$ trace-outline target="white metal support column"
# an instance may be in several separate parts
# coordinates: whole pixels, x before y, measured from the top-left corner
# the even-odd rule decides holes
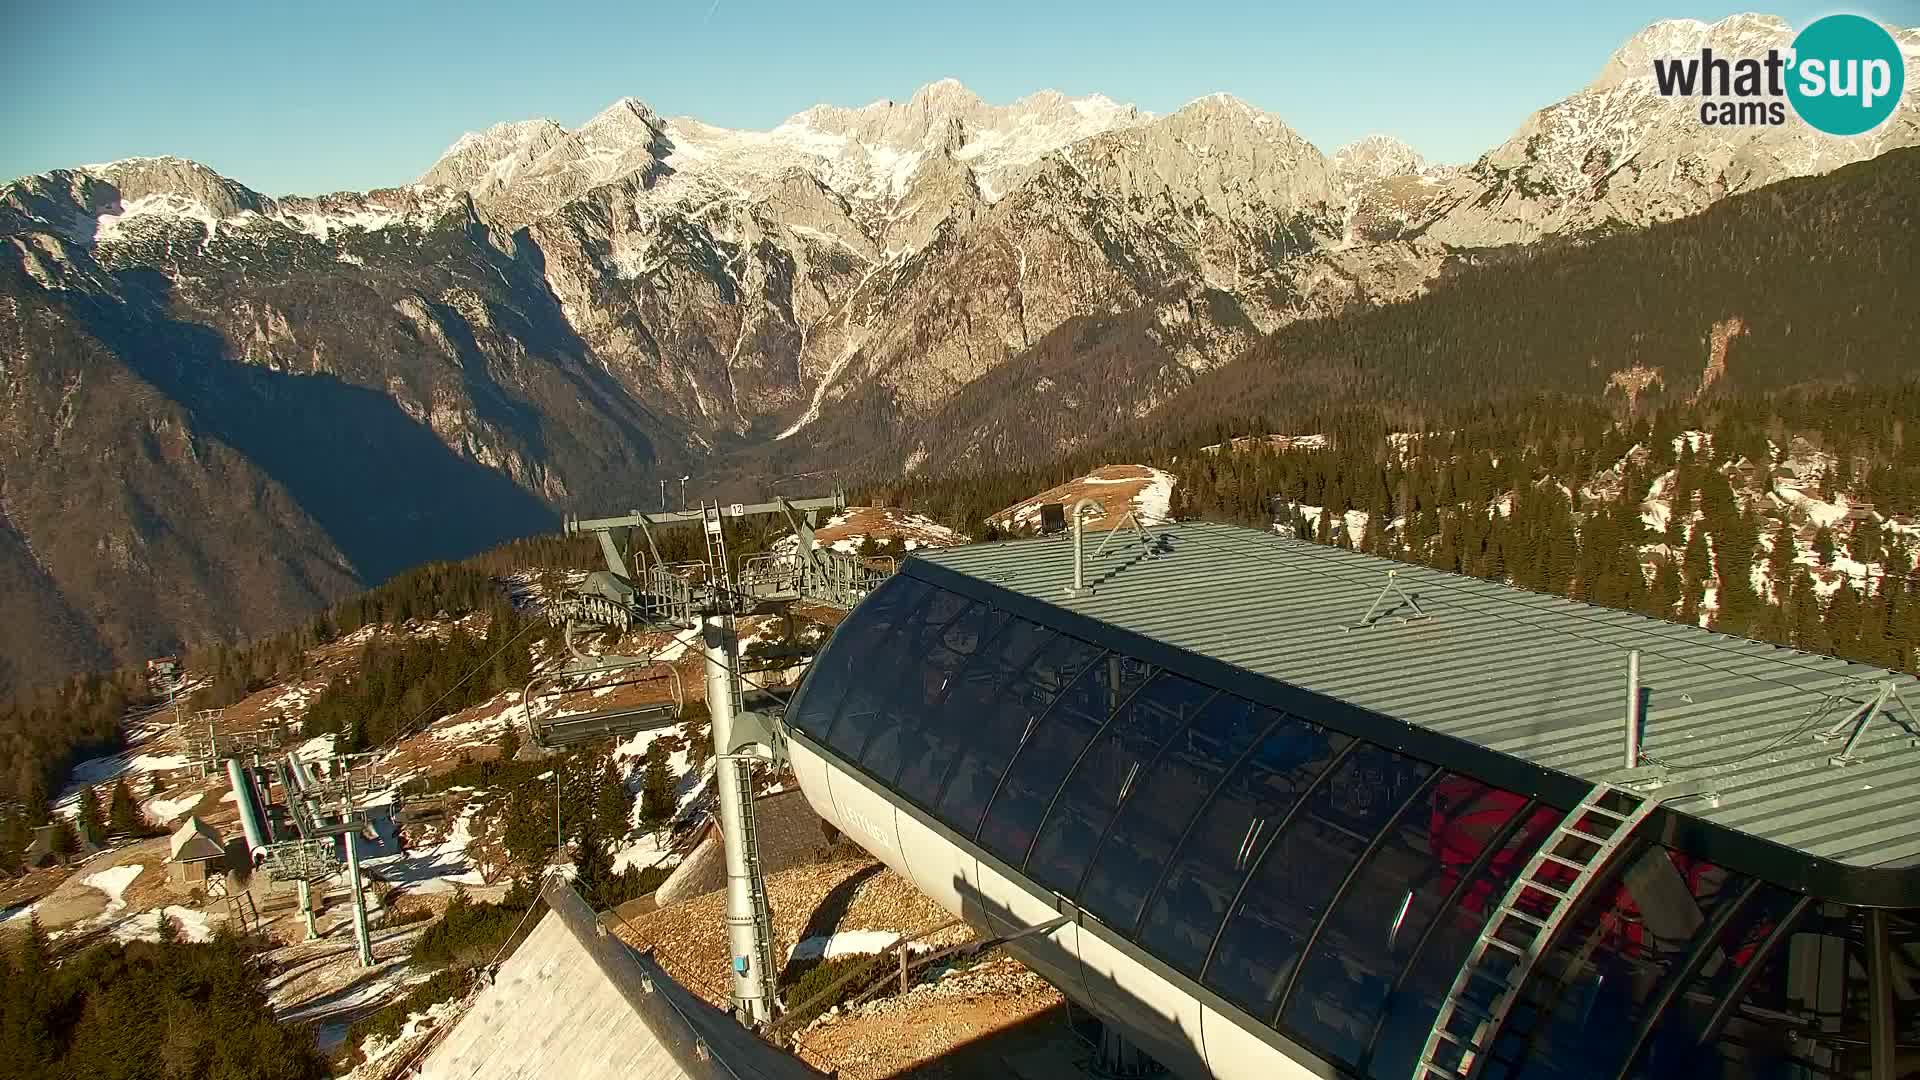
[[[771,922],[752,824],[753,812],[750,763],[729,752],[735,713],[732,667],[736,661],[730,621],[725,615],[709,615],[704,622],[707,701],[711,723],[727,884],[726,918],[730,948],[732,986],[736,1017],[747,1026],[760,1026],[773,1019]]]
[[[315,913],[310,882],[303,877],[297,884],[299,906],[303,916],[305,928],[305,940],[312,941],[319,937],[315,920]]]
[[[358,852],[357,835],[350,831],[341,836],[346,849],[349,879],[352,892],[354,927],[359,961],[362,967],[373,967],[374,963],[370,945],[370,940],[364,894],[362,886]]]

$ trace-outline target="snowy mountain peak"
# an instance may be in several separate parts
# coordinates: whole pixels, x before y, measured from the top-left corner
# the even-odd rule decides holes
[[[1218,91],[1197,97],[1185,105],[1175,114],[1191,111],[1202,112],[1235,111],[1248,116],[1266,116],[1264,112],[1228,92]]]
[[[112,184],[125,202],[134,202],[153,196],[174,196],[200,205],[216,217],[222,218],[248,211],[263,213],[270,211],[272,200],[198,162],[172,156],[158,156],[126,159],[89,167],[85,171]]]
[[[984,104],[981,98],[956,78],[946,77],[920,87],[910,98],[909,104],[925,108],[944,110],[962,110]]]
[[[1229,93],[1217,92],[1192,100],[1164,119],[1177,128],[1200,126],[1210,128],[1222,126],[1254,128],[1267,140],[1297,141],[1305,144],[1304,140],[1277,115],[1259,108]]]
[[[1296,153],[1324,161],[1324,156],[1276,115],[1260,109],[1224,91],[1193,100],[1154,125],[1164,127],[1182,141],[1197,145],[1205,145],[1218,138],[1250,138],[1258,142],[1285,146],[1290,153]]]
[[[1762,54],[1769,48],[1784,48],[1790,44],[1795,32],[1792,26],[1777,16],[1752,13],[1730,15],[1714,24],[1692,19],[1674,19],[1655,22],[1629,38],[1612,56],[1593,85],[1597,87],[1614,85],[1634,78],[1650,78],[1652,62],[1656,59],[1697,54],[1701,48],[1710,46],[1718,53],[1734,56]]]
[[[1651,24],[1621,45],[1591,85],[1532,114],[1514,135],[1473,164],[1458,190],[1433,205],[1453,208],[1424,235],[1446,243],[1528,242],[1543,235],[1646,225],[1695,213],[1726,196],[1790,177],[1820,173],[1920,140],[1920,112],[1902,109],[1870,137],[1839,140],[1796,121],[1743,127],[1703,124],[1694,104],[1662,96],[1655,85],[1652,62],[1665,57],[1697,59],[1703,47],[1731,60],[1790,48],[1796,32],[1785,20],[1770,16],[1741,13],[1713,23],[1672,19]],[[1908,100],[1920,100],[1920,90],[1909,79]]]
[[[649,198],[698,206],[729,194],[748,199],[763,198],[795,170],[806,172],[844,199],[898,203],[930,162],[942,162],[942,190],[976,189],[991,201],[1043,156],[1074,142],[1148,119],[1138,110],[1098,94],[1075,98],[1049,88],[1006,105],[989,104],[957,79],[946,77],[917,88],[906,101],[880,100],[857,108],[820,104],[793,115],[770,131],[731,130],[688,117],[664,120],[642,100],[622,97],[572,132],[549,120],[512,121],[459,137],[421,177],[421,182],[466,191],[492,216],[514,226],[543,217],[588,189],[638,176]],[[953,180],[955,168],[972,180]]]
[[[544,117],[518,121],[508,121],[495,124],[479,132],[468,132],[459,137],[436,161],[436,165],[472,149],[504,145],[516,146],[543,131],[558,129],[564,131],[563,127],[555,121]]]
[[[480,132],[470,132],[463,135],[442,154],[420,179],[425,184],[464,189],[472,188],[499,165],[519,154],[538,155],[568,137],[567,129],[552,119],[538,118],[495,124]]]
[[[129,158],[23,178],[0,188],[0,229],[52,231],[75,245],[90,247],[156,236],[178,237],[198,231],[204,243],[239,232],[269,237],[282,229],[310,235],[324,243],[349,230],[373,232],[397,226],[427,229],[451,214],[468,215],[471,207],[460,192],[428,185],[306,196],[267,197],[195,161],[171,155]]]
[[[1427,162],[1418,152],[1400,140],[1381,134],[1371,134],[1341,147],[1331,155],[1335,168],[1344,175],[1356,180],[1384,179],[1389,177],[1418,175],[1427,170]]]
[[[645,102],[633,97],[622,97],[597,114],[581,127],[580,132],[599,129],[636,130],[636,125],[650,130],[664,127],[662,120]]]

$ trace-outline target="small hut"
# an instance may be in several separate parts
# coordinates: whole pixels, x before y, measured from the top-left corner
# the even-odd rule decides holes
[[[174,886],[193,887],[200,886],[223,871],[226,860],[225,843],[219,833],[196,816],[189,816],[180,828],[172,835],[170,843],[169,880]]]
[[[33,828],[31,840],[25,858],[26,865],[30,868],[38,868],[60,861],[56,836],[62,826],[57,821]]]

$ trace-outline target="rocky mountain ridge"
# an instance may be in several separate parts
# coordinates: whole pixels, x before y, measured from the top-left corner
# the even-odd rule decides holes
[[[574,130],[549,120],[514,121],[461,137],[411,186],[275,199],[182,158],[134,159],[25,177],[0,189],[0,340],[15,344],[0,360],[0,507],[21,554],[0,589],[95,613],[121,588],[78,553],[183,544],[175,588],[202,595],[216,578],[250,582],[203,614],[177,615],[148,600],[127,612],[125,633],[60,653],[67,667],[261,629],[395,567],[460,548],[450,537],[484,513],[499,533],[536,526],[554,508],[628,506],[659,477],[690,473],[817,489],[845,471],[915,467],[940,448],[910,442],[916,420],[1024,389],[993,377],[1017,360],[1059,382],[1089,350],[1120,347],[1143,356],[1117,423],[1144,414],[1290,321],[1412,297],[1474,250],[1639,226],[1696,212],[1723,196],[1920,141],[1912,102],[1878,133],[1832,140],[1803,127],[1712,130],[1651,90],[1646,57],[1707,42],[1740,50],[1791,39],[1779,20],[1740,15],[1717,24],[1659,23],[1627,42],[1584,90],[1533,115],[1515,136],[1467,167],[1433,166],[1391,139],[1369,138],[1327,156],[1271,113],[1217,94],[1158,118],[1105,98],[1044,92],[992,106],[952,79],[926,85],[905,102],[807,109],[765,133],[723,129],[624,98]],[[109,419],[133,390],[140,386],[197,446],[220,447],[314,525],[240,511],[232,530],[277,539],[302,530],[313,551],[253,560],[242,573],[155,484],[208,485],[217,451],[158,458],[156,479],[122,482],[99,468],[150,437]],[[41,460],[51,448],[71,457],[67,486],[102,491],[77,518]]]

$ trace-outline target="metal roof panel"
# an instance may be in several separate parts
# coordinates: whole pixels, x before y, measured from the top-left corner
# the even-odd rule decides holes
[[[1695,780],[1711,795],[1673,799],[1672,811],[1852,867],[1902,866],[1920,854],[1920,750],[1909,743],[1920,722],[1893,702],[1861,737],[1850,768],[1828,764],[1842,744],[1819,735],[1865,704],[1886,679],[1919,704],[1911,676],[1240,527],[1189,521],[1149,531],[1156,555],[1132,537],[1088,536],[1084,553],[1086,592],[1069,596],[1075,547],[1071,535],[916,552],[904,570],[928,564],[1243,671],[1591,783],[1604,781],[1649,790]],[[1628,651],[1640,651],[1644,709],[1641,770],[1623,768]],[[1427,617],[1410,623],[1387,588],[1389,572]],[[1360,620],[1378,598],[1390,614],[1363,627]]]

